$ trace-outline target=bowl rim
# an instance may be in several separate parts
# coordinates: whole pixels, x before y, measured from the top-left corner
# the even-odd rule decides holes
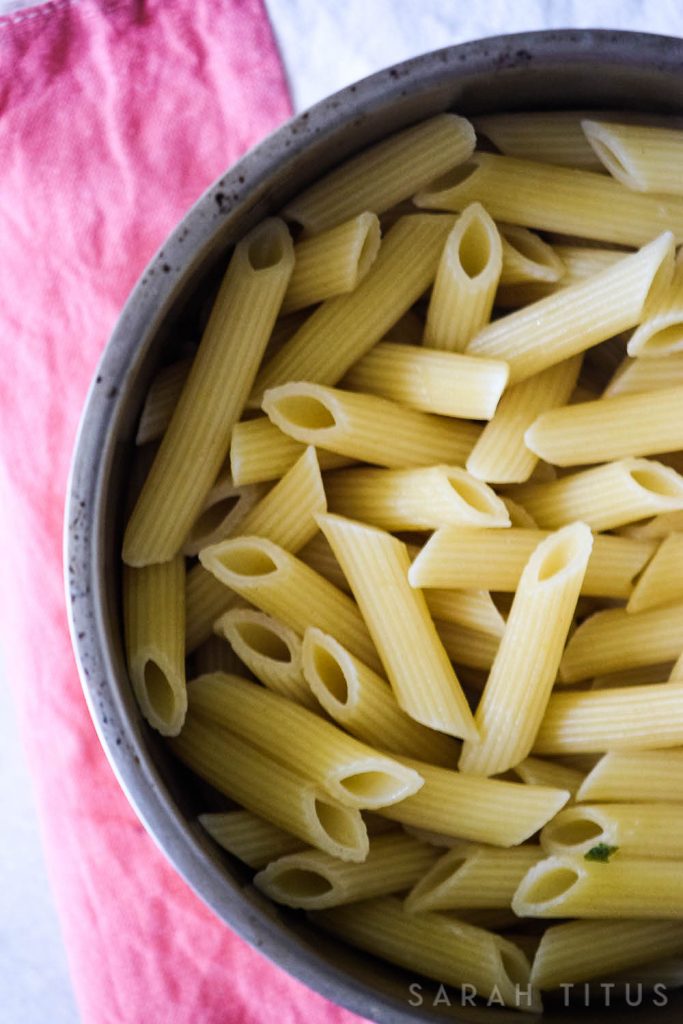
[[[116,777],[138,818],[177,872],[224,924],[282,969],[334,1003],[381,1024],[408,1024],[417,1020],[444,1020],[425,1008],[418,1019],[406,1000],[403,1004],[354,979],[303,944],[289,927],[264,911],[259,913],[194,839],[177,807],[170,807],[161,779],[141,736],[122,712],[109,681],[116,677],[113,650],[105,629],[101,574],[106,540],[103,527],[102,498],[110,449],[109,425],[121,400],[131,366],[148,347],[175,294],[194,263],[199,263],[221,227],[257,194],[259,186],[278,166],[302,153],[312,141],[323,142],[357,114],[403,95],[413,81],[425,88],[440,73],[466,75],[527,67],[533,60],[591,63],[597,56],[606,63],[681,71],[683,40],[656,34],[604,29],[561,29],[494,36],[432,51],[374,73],[296,115],[254,147],[203,193],[154,255],[133,288],[99,360],[80,418],[67,485],[64,525],[64,571],[69,628],[84,695],[100,741]],[[180,257],[181,267],[172,270],[173,255]]]

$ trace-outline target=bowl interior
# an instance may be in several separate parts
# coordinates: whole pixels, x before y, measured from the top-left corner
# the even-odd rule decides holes
[[[461,1006],[458,991],[440,992],[437,986],[349,948],[312,928],[302,914],[271,905],[250,886],[252,872],[221,851],[195,822],[197,812],[217,807],[216,798],[169,755],[162,741],[142,720],[127,679],[121,637],[119,556],[132,442],[146,390],[155,372],[197,338],[231,245],[249,228],[345,156],[399,128],[449,108],[464,115],[526,109],[623,109],[681,113],[683,109],[683,41],[615,32],[569,31],[502,37],[443,50],[384,71],[330,98],[280,129],[214,185],[174,231],[137,284],[104,355],[84,413],[72,470],[67,508],[66,557],[72,630],[87,698],[105,750],[136,811],[173,864],[220,917],[282,967],[333,1000],[377,1021],[452,1020],[483,1021],[522,1020],[524,1013]],[[610,1013],[601,1000],[586,1008],[565,1009],[559,999],[549,1004],[544,1021],[597,1020]],[[683,1000],[671,992],[667,1006],[656,1011],[662,1024],[680,1016]],[[645,993],[640,1006],[628,1010],[635,1020],[649,1020],[651,998]],[[611,1010],[617,1020],[624,1008]]]

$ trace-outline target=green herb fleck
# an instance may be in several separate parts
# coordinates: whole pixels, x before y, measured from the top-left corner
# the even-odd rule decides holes
[[[612,846],[604,843],[600,843],[593,847],[584,855],[584,859],[591,861],[596,861],[605,863],[609,862],[611,856],[619,850],[618,846]]]

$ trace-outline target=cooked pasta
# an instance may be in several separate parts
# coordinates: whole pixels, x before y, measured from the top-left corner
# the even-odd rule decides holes
[[[265,867],[271,860],[304,849],[306,844],[302,840],[248,811],[236,811],[207,813],[199,815],[199,822],[212,838],[224,849],[252,868],[257,869]]]
[[[545,111],[541,112],[521,112],[483,115],[473,118],[473,124],[478,134],[482,134],[492,141],[503,154],[524,159],[533,159],[546,163],[590,170],[602,170],[602,164],[587,140],[581,125],[583,115],[579,112],[569,111]]]
[[[619,124],[586,119],[580,123],[586,139],[601,162],[611,175],[630,189],[642,193],[663,193],[669,195],[683,195],[683,188],[677,169],[683,157],[683,134],[680,130],[647,125]]]
[[[577,793],[577,801],[633,802],[683,802],[683,788],[680,783],[683,776],[683,750],[634,750],[621,752],[613,751],[606,753],[584,779]]]
[[[639,578],[627,605],[627,612],[642,612],[659,606],[683,602],[683,533],[673,532],[663,540],[652,559]]]
[[[502,268],[500,278],[500,286],[506,286],[531,282],[556,282],[564,278],[565,266],[555,250],[536,234],[522,227],[511,225],[499,225],[502,247]]]
[[[626,357],[615,372],[603,393],[603,397],[608,398],[622,395],[656,391],[683,384],[683,353],[644,359]]]
[[[504,850],[484,846],[461,844],[442,855],[416,883],[406,897],[405,908],[411,912],[446,910],[504,908],[509,906],[519,884],[530,868],[543,858],[544,854],[538,845],[526,845]]]
[[[629,356],[647,358],[670,355],[683,351],[683,258],[679,252],[676,261],[673,278],[669,287],[646,311],[646,316],[629,340],[627,350]]]
[[[683,859],[683,808],[681,804],[661,802],[653,804],[632,802],[627,804],[589,804],[585,803],[562,810],[541,832],[540,843],[546,854],[584,856],[601,843],[615,848],[626,857],[637,857],[675,859]]]
[[[257,482],[275,480],[283,476],[297,461],[305,451],[306,445],[283,433],[264,415],[240,422],[234,425],[230,449],[230,463],[233,482],[240,486]],[[347,465],[353,461],[321,448],[317,453],[320,469],[331,469]]]

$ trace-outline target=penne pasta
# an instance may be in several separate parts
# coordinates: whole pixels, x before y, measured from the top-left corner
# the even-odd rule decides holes
[[[480,479],[493,483],[522,483],[529,479],[538,463],[538,457],[526,443],[526,431],[542,413],[568,402],[577,382],[582,360],[580,355],[550,367],[509,388],[503,396],[493,417],[485,427],[470,454],[466,463],[468,471]]]
[[[507,315],[482,329],[467,346],[468,354],[505,360],[510,366],[509,384],[517,383],[637,325],[641,320],[649,303],[655,303],[669,285],[673,271],[673,235],[666,231],[637,252],[625,255],[611,267],[583,281],[563,288],[554,294]]]
[[[137,569],[126,567],[123,573],[123,602],[126,657],[132,685],[141,712],[150,725],[163,735],[176,736],[182,728],[187,708],[184,638],[185,624],[184,563],[181,555],[170,561]]]
[[[585,856],[594,848],[603,844],[616,849],[625,857],[679,859],[683,858],[683,806],[675,803],[632,803],[625,804],[582,804],[562,810],[541,832],[540,843],[547,855]]]
[[[380,247],[380,226],[376,213],[362,212],[345,222],[312,237],[303,239],[296,244],[294,250],[295,264],[282,305],[282,313],[287,314],[318,303],[335,296],[353,291],[368,272],[376,258]]]
[[[481,586],[491,591],[515,592],[524,567],[536,547],[549,535],[548,531],[512,527],[504,530],[464,530],[457,527],[444,527],[436,531],[416,556],[410,568],[408,578],[412,587],[451,587],[460,590]],[[628,597],[633,589],[633,580],[643,568],[655,550],[654,542],[597,534],[595,538],[581,590],[584,595],[620,598]]]
[[[161,369],[150,386],[139,420],[135,443],[139,446],[158,440],[162,437],[171,419],[174,409],[178,402],[190,370],[192,359],[181,359]]]
[[[445,243],[430,298],[424,336],[424,345],[430,348],[462,353],[473,336],[489,321],[502,269],[502,243],[496,225],[481,204],[474,203],[465,208],[456,221]]]
[[[525,228],[513,225],[499,225],[502,247],[502,268],[499,282],[501,287],[530,282],[557,282],[563,278],[565,271],[564,264],[554,249],[534,233]]]
[[[646,311],[647,315],[628,341],[627,350],[629,357],[650,358],[674,354],[683,351],[683,259],[679,253],[675,265],[673,277],[669,288],[658,297]]]
[[[230,451],[230,463],[233,482],[240,486],[263,481],[275,480],[285,475],[305,452],[306,445],[283,433],[264,415],[250,420],[246,420],[235,424],[232,435]],[[332,452],[320,449],[317,453],[320,469],[331,469],[348,465],[351,461]]]
[[[318,522],[349,582],[400,707],[415,720],[428,727],[457,737],[476,736],[472,714],[421,594],[410,587],[407,580],[409,558],[405,545],[385,532],[338,516],[318,516]]]
[[[380,663],[362,617],[352,600],[282,547],[260,537],[243,537],[226,541],[202,551],[200,557],[203,566],[224,585],[271,616],[279,619],[301,636],[309,624],[330,633],[372,668],[379,669]]]
[[[674,531],[683,531],[683,509],[660,513],[645,521],[626,526],[618,531],[621,535],[640,540],[659,541],[665,538]]]
[[[679,385],[683,385],[683,353],[673,355],[640,359],[625,358],[615,372],[603,393],[603,397],[611,398],[623,395],[657,391]]]
[[[539,997],[528,986],[529,967],[527,959],[515,944],[494,933],[457,920],[445,914],[408,914],[397,898],[384,897],[348,906],[313,912],[312,920],[323,928],[367,952],[412,971],[436,979],[440,985],[467,985],[484,999],[495,993],[496,1002],[513,1007],[540,1011]]]
[[[241,487],[235,486],[229,473],[221,473],[207,496],[203,508],[193,524],[183,545],[183,553],[191,557],[195,555],[205,546],[237,531],[240,524],[257,502],[263,498],[268,489],[266,485],[258,484]]]
[[[457,466],[441,466],[406,469],[360,468],[337,472],[326,477],[325,486],[328,505],[331,512],[391,531],[430,530],[445,525],[488,527],[507,527],[510,523],[508,511],[500,498],[484,483]]]
[[[683,479],[673,470],[658,462],[644,459],[628,458],[622,460],[588,469],[548,482],[523,484],[514,490],[514,498],[522,503],[541,527],[558,528],[578,519],[584,521],[594,530],[608,530],[658,513],[683,510]]]
[[[305,849],[305,844],[297,837],[281,829],[248,811],[239,810],[219,813],[207,813],[199,815],[198,821],[208,834],[224,849],[252,868],[258,870],[276,858]]]
[[[594,690],[607,689],[652,683],[660,683],[668,680],[672,669],[672,662],[668,661],[663,663],[644,666],[639,666],[629,669],[622,669],[618,671],[596,675],[592,680],[590,688]]]
[[[500,642],[500,634],[471,629],[454,622],[435,620],[434,624],[441,642],[450,660],[462,668],[464,666],[474,669],[489,671],[493,665]],[[483,680],[481,685],[479,689],[483,688]]]
[[[125,563],[136,566],[169,560],[179,551],[228,453],[231,432],[244,406],[283,297],[293,266],[293,248],[289,234],[283,222],[272,218],[261,223],[236,246],[183,391],[125,531],[122,556]]]
[[[424,595],[430,613],[435,620],[439,620],[443,623],[451,623],[462,626],[475,632],[488,634],[499,639],[504,633],[505,621],[487,590],[455,590],[434,588],[426,591]]]
[[[502,361],[469,357],[458,352],[443,352],[432,349],[386,341],[378,343],[373,349],[351,368],[342,382],[345,388],[377,395],[418,410],[453,417],[488,420],[493,416],[508,379],[508,366]]]
[[[683,683],[669,682],[601,691],[580,691],[557,693],[551,697],[534,745],[534,753],[538,755],[571,755],[588,752],[655,750],[683,745]]]
[[[451,738],[419,724],[400,708],[387,681],[356,658],[331,636],[315,628],[308,628],[304,634],[303,649],[303,676],[314,696],[330,717],[352,735],[363,742],[389,752],[401,754],[444,766],[454,766],[457,759],[458,747]]]
[[[560,668],[560,680],[568,683],[591,677],[599,673],[611,672],[675,660],[683,649],[683,603],[633,614],[621,608],[607,609],[596,613],[581,624],[571,637],[564,654]]]
[[[585,464],[588,455],[593,462],[604,462],[628,457],[647,456],[683,447],[683,423],[679,424],[681,403],[683,399],[683,384],[652,393],[648,392],[601,399],[549,410],[541,414],[526,431],[524,438],[527,447],[538,456],[556,465],[569,466]]]
[[[367,859],[361,863],[346,863],[319,850],[309,850],[284,856],[272,862],[254,877],[254,886],[276,902],[291,907],[309,910],[318,910],[400,892],[410,887],[432,864],[437,856],[436,849],[398,830],[372,839]]]
[[[500,646],[475,715],[478,738],[465,741],[459,763],[460,771],[491,776],[503,772],[520,762],[530,753],[554,684],[593,542],[591,532],[585,524],[576,523],[543,540],[529,560],[521,576]]]
[[[187,662],[186,671],[190,678],[208,673],[222,672],[241,674],[249,670],[223,638],[217,635],[213,635],[192,651]]]
[[[304,842],[343,860],[363,861],[367,855],[369,846],[366,827],[359,810],[338,802],[308,779],[297,774],[235,734],[220,729],[190,714],[181,733],[171,741],[171,748],[177,757],[194,772],[218,790],[241,804],[249,811]]]
[[[401,218],[391,229],[382,243],[379,254],[369,272],[353,292],[328,300],[312,313],[302,326],[277,354],[262,367],[254,384],[253,397],[258,403],[267,389],[292,380],[308,380],[330,385],[337,382],[349,368],[371,349],[432,284],[444,242],[452,225],[452,218],[418,214]]]
[[[306,707],[319,713],[320,706],[313,696],[303,676],[301,638],[282,622],[255,609],[238,607],[231,609],[219,618],[214,627],[215,631],[227,641],[243,663],[265,687]]]
[[[383,398],[336,389],[302,381],[282,385],[266,392],[263,402],[264,411],[278,428],[306,444],[316,444],[350,458],[395,468],[440,464],[463,464],[480,433],[480,428],[469,422],[452,420],[409,409]]]
[[[535,785],[545,785],[568,790],[574,800],[584,780],[584,773],[554,760],[553,762],[535,757],[529,756],[514,767],[514,771],[524,783]]]
[[[673,532],[662,541],[655,554],[639,578],[627,605],[627,612],[638,613],[660,606],[683,602],[683,533]]]
[[[194,714],[237,735],[289,770],[309,779],[343,805],[358,808],[379,808],[414,794],[423,784],[417,772],[361,743],[313,713],[289,700],[237,676],[215,674],[194,679],[188,686],[189,704]]]
[[[553,245],[553,251],[564,267],[564,272],[558,281],[531,281],[509,285],[501,284],[496,295],[495,304],[501,308],[518,308],[555,294],[562,289],[592,277],[601,272],[614,266],[624,255],[624,249],[607,249],[574,245],[558,245]]]
[[[571,921],[552,926],[544,932],[532,965],[532,983],[540,989],[552,989],[564,984],[574,984],[610,975],[614,972],[630,970],[652,962],[661,957],[683,953],[683,923],[673,920],[624,920]]]
[[[661,803],[683,801],[683,788],[680,781],[683,776],[683,750],[645,751],[633,750],[624,752],[612,751],[604,755],[586,777],[578,790],[577,797],[578,801],[641,802]]]
[[[418,207],[433,210],[460,211],[474,201],[481,202],[495,220],[537,229],[630,246],[644,245],[661,231],[672,230],[677,242],[683,241],[683,202],[677,197],[638,195],[606,175],[476,151],[469,159],[415,196],[414,201]]]
[[[427,911],[471,909],[493,909],[509,907],[516,890],[528,870],[543,858],[543,852],[538,845],[525,845],[505,850],[490,847],[462,844],[443,854],[416,883],[406,897],[404,908],[411,913],[422,913]]]
[[[540,112],[521,112],[485,115],[473,118],[473,124],[478,135],[483,134],[505,155],[588,170],[602,170],[603,165],[589,143],[582,128],[582,113],[572,111],[544,111]]]
[[[530,870],[520,884],[512,901],[512,907],[517,916],[546,918],[563,917],[596,918],[618,917],[629,918],[683,918],[683,874],[680,869],[680,861],[620,858],[618,855],[607,864],[570,856],[552,856],[540,862]]]
[[[602,121],[585,119],[581,123],[585,138],[602,164],[614,178],[631,190],[642,193],[664,193],[670,195],[683,195],[683,187],[676,169],[683,157],[683,132],[675,129],[645,125],[607,123]]]

